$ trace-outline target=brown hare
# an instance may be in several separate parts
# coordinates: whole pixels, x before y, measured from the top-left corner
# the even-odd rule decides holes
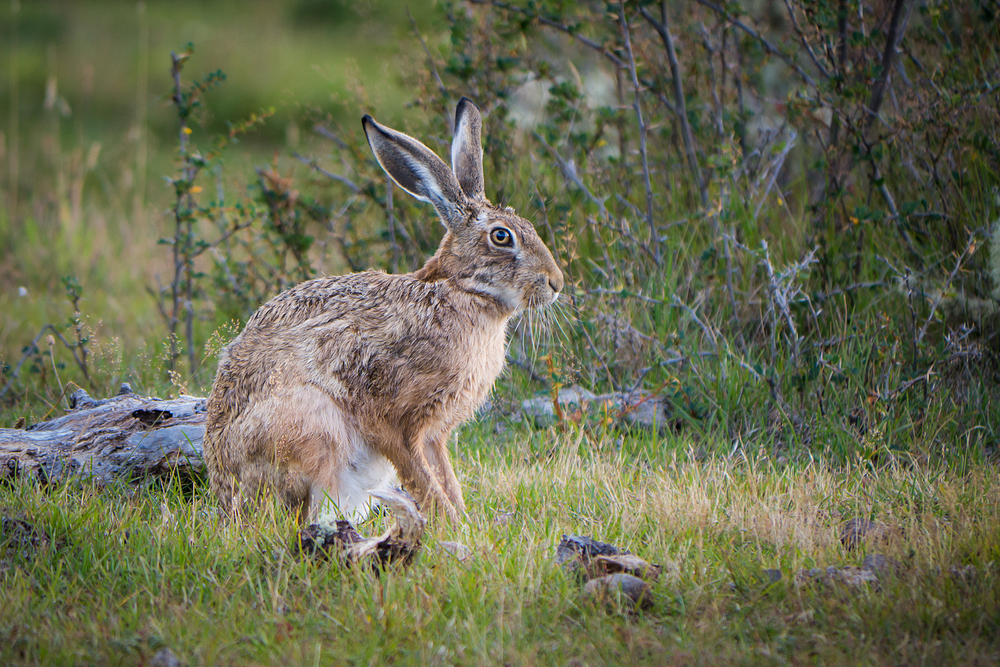
[[[417,198],[432,204],[447,230],[435,255],[413,274],[394,275],[373,271],[307,281],[272,298],[251,317],[242,333],[223,351],[208,403],[204,451],[211,487],[230,516],[239,516],[263,495],[274,494],[306,521],[328,521],[340,514],[354,521],[365,519],[374,501],[371,495],[400,481],[426,512],[434,505],[455,521],[465,512],[464,498],[448,456],[449,434],[482,404],[504,365],[507,323],[516,312],[554,303],[564,286],[563,274],[530,223],[509,209],[492,205],[484,195],[480,110],[464,97],[457,107],[450,168],[425,145],[366,116],[361,120],[369,144],[380,165],[398,185]]]

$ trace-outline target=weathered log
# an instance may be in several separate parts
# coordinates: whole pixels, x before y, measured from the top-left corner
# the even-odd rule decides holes
[[[202,449],[206,399],[183,395],[175,399],[162,399],[136,395],[126,383],[116,397],[97,401],[80,388],[70,398],[71,409],[66,415],[22,429],[0,429],[0,479],[25,475],[34,476],[44,483],[60,482],[69,476],[83,475],[102,485],[119,478],[128,480],[171,473],[193,474],[204,467]]]

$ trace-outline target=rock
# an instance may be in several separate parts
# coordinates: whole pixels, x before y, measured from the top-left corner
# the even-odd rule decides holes
[[[898,560],[883,554],[874,553],[866,555],[863,560],[861,565],[861,569],[873,572],[878,575],[886,575],[900,572],[902,565]]]
[[[673,417],[670,406],[660,398],[651,396],[648,392],[637,392],[629,395],[621,394],[616,395],[619,405],[619,413],[627,424],[649,429],[662,433],[671,431],[675,432],[679,431],[680,422]]]
[[[570,572],[583,577],[588,573],[590,562],[598,556],[614,556],[625,555],[630,552],[613,545],[597,541],[591,538],[572,535],[563,535],[556,552],[556,562]]]
[[[887,539],[889,533],[889,529],[885,524],[861,518],[854,518],[847,521],[842,528],[840,540],[847,550],[853,550],[860,546],[863,541],[883,541]]]
[[[151,667],[179,667],[183,664],[177,656],[168,648],[161,648],[153,657],[150,662]]]
[[[652,586],[647,582],[633,575],[622,573],[618,573],[592,579],[584,586],[584,593],[594,600],[601,603],[618,603],[631,610],[637,608],[647,609],[652,606]]]
[[[771,584],[776,583],[782,580],[783,576],[781,570],[777,569],[764,569],[762,572],[763,577],[766,584]]]
[[[522,413],[526,416],[533,418],[538,426],[545,427],[552,425],[556,420],[556,414],[553,396],[543,396],[530,399],[525,399],[522,403]],[[585,411],[589,404],[598,398],[595,394],[577,385],[559,390],[557,400],[564,417],[569,412]]]
[[[859,587],[871,583],[878,583],[878,577],[875,572],[854,566],[829,566],[825,568],[813,568],[800,570],[794,577],[795,586],[803,586],[815,582],[831,584],[841,584],[853,587]]]
[[[559,390],[557,400],[563,418],[579,423],[589,412],[602,419],[609,418],[624,425],[653,429],[662,432],[678,429],[678,421],[672,418],[670,407],[666,402],[646,391],[616,392],[598,395],[578,385]],[[521,414],[533,419],[536,425],[543,427],[551,426],[557,419],[553,396],[542,396],[522,401]]]
[[[660,565],[652,565],[640,557],[629,554],[607,556],[598,556],[592,560],[587,568],[589,576],[603,576],[618,573],[633,575],[647,581],[657,581],[663,569]]]
[[[870,570],[866,570],[855,566],[845,566],[836,571],[832,578],[839,580],[840,582],[853,587],[858,587],[872,583],[878,583],[878,577],[877,573]]]

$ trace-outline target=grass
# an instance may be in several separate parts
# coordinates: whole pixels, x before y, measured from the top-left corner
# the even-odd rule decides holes
[[[101,490],[75,484],[48,491],[19,481],[0,490],[4,516],[22,518],[48,537],[35,546],[6,536],[2,545],[0,660],[3,664],[139,663],[167,647],[186,664],[787,664],[994,664],[1000,655],[1000,587],[995,568],[1000,542],[1000,480],[995,466],[913,465],[901,460],[880,471],[817,461],[781,466],[755,455],[695,457],[687,437],[654,449],[649,434],[626,435],[620,449],[613,438],[519,427],[496,436],[487,418],[464,428],[454,455],[470,508],[468,522],[450,527],[434,521],[423,552],[411,568],[377,577],[329,563],[295,559],[289,550],[295,527],[279,512],[243,529],[221,521],[204,483],[180,480]],[[636,614],[595,605],[582,595],[582,585],[554,564],[554,550],[563,532],[587,535],[622,546],[665,567],[650,610]],[[799,569],[860,562],[864,553],[877,551],[897,559],[903,566],[876,585],[795,584]],[[882,521],[894,530],[889,540],[847,553],[838,538],[844,520],[858,516]],[[435,546],[443,538],[471,546],[475,558],[463,563]],[[781,569],[782,580],[765,584],[764,568]],[[952,568],[974,565],[975,574],[962,578]],[[646,454],[625,453],[632,446]]]
[[[271,277],[253,278],[283,243],[269,227],[307,219],[309,268],[318,274],[346,272],[348,264],[384,267],[401,250],[400,271],[420,265],[442,234],[429,209],[396,192],[391,219],[384,176],[371,157],[356,120],[366,111],[447,153],[446,119],[459,95],[473,94],[485,111],[487,192],[533,221],[568,277],[563,308],[512,326],[510,373],[497,384],[493,409],[463,428],[452,453],[471,511],[461,526],[434,524],[414,566],[379,577],[291,555],[296,528],[282,512],[266,511],[249,527],[224,523],[203,479],[170,479],[97,489],[82,481],[46,489],[25,480],[0,479],[0,664],[147,664],[166,648],[187,664],[994,664],[1000,661],[997,318],[987,257],[994,263],[995,109],[996,20],[974,30],[952,16],[950,32],[916,11],[906,41],[937,75],[897,87],[875,150],[858,151],[858,127],[826,145],[833,129],[811,125],[813,106],[833,104],[848,123],[866,98],[863,67],[791,95],[780,119],[801,131],[784,168],[775,160],[788,136],[749,133],[747,121],[775,119],[766,108],[787,94],[756,76],[768,58],[701,5],[674,18],[689,105],[710,202],[701,206],[676,134],[676,119],[649,88],[642,97],[661,262],[651,260],[632,91],[591,104],[582,93],[605,58],[508,12],[443,3],[412,8],[445,91],[441,92],[401,4],[375,0],[353,17],[337,14],[347,3],[291,0],[271,3],[24,3],[0,9],[9,48],[0,50],[4,206],[0,208],[0,384],[6,384],[25,346],[47,322],[77,341],[63,277],[78,278],[91,380],[85,380],[66,348],[43,339],[0,404],[0,428],[56,414],[75,382],[104,398],[126,380],[142,395],[207,394],[219,347],[238,332],[245,294],[273,294]],[[169,345],[152,290],[172,277],[170,206],[176,191],[161,179],[178,176],[176,112],[169,105],[168,54],[193,39],[197,51],[183,73],[187,83],[218,67],[229,79],[204,97],[209,112],[192,123],[191,144],[207,151],[216,132],[267,106],[277,113],[201,171],[197,235],[217,238],[216,216],[268,210],[254,169],[266,164],[289,182],[283,221],[263,214],[221,254],[245,285],[218,282],[219,255],[200,256],[194,340],[205,350],[195,371],[168,375]],[[593,536],[665,566],[649,610],[635,614],[595,605],[553,559],[563,533]],[[543,429],[509,418],[524,398],[574,383],[598,392],[644,388],[670,403],[675,431],[623,432],[596,417]],[[796,583],[802,569],[858,564],[877,552],[901,563],[876,584]],[[617,52],[620,22],[602,3],[568,3],[564,22]],[[632,34],[642,77],[668,80],[658,35],[636,17]],[[508,122],[524,79],[549,89],[537,127],[527,129]],[[853,517],[885,524],[885,538],[848,552],[839,535]],[[359,184],[355,194],[313,173],[291,155],[295,150]],[[847,62],[874,65],[882,40],[870,30]],[[464,564],[437,547],[442,539],[464,542],[476,556]],[[834,44],[828,6],[810,31]],[[342,138],[342,146],[308,131],[319,118]],[[115,34],[115,52],[93,35]],[[891,216],[883,184],[901,213]]]

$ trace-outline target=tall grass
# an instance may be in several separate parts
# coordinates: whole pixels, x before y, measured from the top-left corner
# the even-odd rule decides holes
[[[458,467],[471,509],[468,523],[448,531],[437,525],[412,569],[378,576],[342,569],[334,562],[298,561],[288,549],[295,531],[280,514],[241,529],[221,521],[205,488],[174,481],[131,489],[96,489],[74,486],[45,491],[21,482],[4,490],[5,515],[28,522],[45,539],[33,543],[6,530],[0,558],[4,609],[0,654],[5,664],[148,661],[165,648],[188,664],[327,664],[368,663],[475,664],[734,663],[808,660],[822,663],[987,663],[997,658],[997,479],[993,468],[895,467],[877,475],[863,469],[831,470],[819,462],[782,467],[758,457],[700,462],[675,455],[626,456],[585,435],[551,437],[552,455],[538,460],[521,442],[532,435],[519,430],[499,439],[480,424],[461,433],[470,453]],[[651,610],[635,616],[589,603],[577,581],[554,563],[554,545],[566,532],[598,535],[665,567]],[[858,589],[830,584],[795,584],[794,575],[803,568],[860,562],[862,554],[876,550],[900,561],[899,571]],[[860,553],[847,553],[837,537],[843,518],[861,515],[890,523],[899,530],[887,544],[866,544]],[[460,539],[473,549],[473,559],[462,563],[436,546],[439,539]],[[764,568],[781,570],[782,580],[768,584]]]

